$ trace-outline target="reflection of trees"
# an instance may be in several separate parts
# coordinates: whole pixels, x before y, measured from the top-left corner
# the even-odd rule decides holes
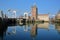
[[[4,35],[6,35],[7,25],[3,24],[0,24],[0,40],[3,40]]]
[[[55,28],[58,32],[60,35],[60,23],[55,23]]]
[[[31,29],[31,34],[32,38],[35,38],[37,34],[37,24],[34,24]]]

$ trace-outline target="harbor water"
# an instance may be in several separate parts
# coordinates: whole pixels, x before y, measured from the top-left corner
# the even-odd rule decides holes
[[[0,40],[60,40],[60,25],[56,23],[53,24],[49,23],[37,23],[33,24],[29,24],[21,25],[16,25],[4,26],[0,26]]]

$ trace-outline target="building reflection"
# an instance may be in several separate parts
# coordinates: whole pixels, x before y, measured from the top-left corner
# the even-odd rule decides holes
[[[16,27],[14,25],[12,32],[14,34],[16,34]]]
[[[33,24],[31,27],[31,28],[30,32],[33,39],[34,40],[37,34],[37,24]]]
[[[9,28],[7,30],[10,28],[11,28],[11,31],[7,31],[7,34],[9,35],[13,34],[16,35],[16,26],[15,25],[11,25],[7,27]]]
[[[27,32],[28,30],[28,25],[24,25],[26,26],[23,26],[24,31]]]
[[[0,24],[0,40],[4,40],[4,36],[6,36],[6,34],[7,26],[5,25]]]
[[[49,23],[40,23],[40,25],[39,23],[37,27],[41,29],[48,29],[49,27]]]
[[[34,40],[37,35],[37,29],[45,29],[49,30],[49,23],[42,23],[38,24],[33,24],[31,27],[31,28],[30,32],[33,39]]]
[[[55,23],[55,28],[60,35],[60,23]]]
[[[30,31],[30,27],[29,29],[30,25],[31,24],[25,24],[23,27],[24,32],[26,32]]]

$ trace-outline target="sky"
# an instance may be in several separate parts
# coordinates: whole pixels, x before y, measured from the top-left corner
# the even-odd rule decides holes
[[[60,9],[60,0],[0,0],[0,10],[3,10],[3,12],[10,16],[13,14],[7,12],[9,11],[7,11],[8,9],[15,10],[16,10],[16,16],[23,16],[24,12],[30,12],[31,10],[31,8],[35,3],[38,9],[38,14],[46,14],[50,13],[52,15],[56,14]]]

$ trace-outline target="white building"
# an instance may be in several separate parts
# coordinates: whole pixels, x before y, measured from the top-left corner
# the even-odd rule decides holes
[[[25,12],[24,14],[24,18],[27,19],[28,19],[28,12]]]

